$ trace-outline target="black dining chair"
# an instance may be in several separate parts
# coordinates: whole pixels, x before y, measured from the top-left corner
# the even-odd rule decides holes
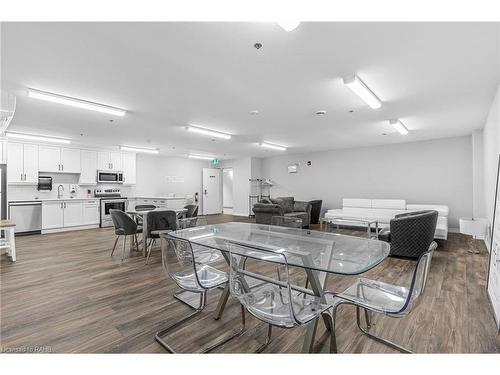
[[[185,215],[186,218],[197,217],[198,215],[198,210],[199,206],[194,204],[190,204],[185,206],[184,209],[187,209],[187,211]]]
[[[156,242],[156,240],[160,238],[160,233],[167,233],[171,231],[175,231],[177,228],[177,215],[175,211],[171,210],[156,210],[148,213],[147,218],[147,234],[146,239],[150,238],[150,242],[147,248],[147,255],[146,264],[148,264],[149,258],[153,247]]]
[[[111,254],[112,257],[118,242],[120,236],[123,236],[122,261],[124,260],[125,249],[126,245],[126,240],[127,236],[132,236],[132,244],[134,244],[138,252],[138,246],[137,233],[142,233],[142,227],[137,225],[137,223],[128,215],[124,212],[120,210],[114,209],[109,210],[114,226],[115,230],[115,234],[117,235]]]

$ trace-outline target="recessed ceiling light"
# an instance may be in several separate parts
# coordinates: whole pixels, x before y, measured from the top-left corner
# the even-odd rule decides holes
[[[299,21],[281,21],[276,23],[280,26],[286,31],[289,32],[295,29],[299,26],[301,22]]]
[[[199,155],[194,154],[190,154],[189,153],[188,158],[196,159],[207,160],[213,160],[214,158],[213,156]]]
[[[36,141],[47,142],[66,144],[70,144],[72,140],[68,139],[61,138],[42,136],[30,134],[18,133],[6,132],[6,135],[8,138],[21,139]]]
[[[317,115],[325,115],[327,112],[324,110],[319,110],[314,113]]]
[[[259,110],[251,110],[250,113],[251,115],[255,115],[259,114]]]
[[[375,109],[380,108],[382,104],[381,100],[379,99],[357,75],[354,75],[343,79],[344,84],[347,86],[372,108]]]
[[[195,126],[187,126],[186,129],[188,131],[200,134],[207,135],[219,138],[226,139],[230,139],[231,135],[229,134],[216,131],[208,129]]]
[[[160,150],[156,149],[148,148],[144,148],[128,146],[120,146],[120,150],[125,151],[127,151],[141,153],[158,154]]]
[[[260,146],[266,148],[282,151],[286,151],[288,149],[284,146],[278,145],[266,142],[261,142],[263,143],[259,143]]]
[[[28,97],[34,98],[42,100],[66,105],[90,110],[109,114],[123,117],[126,112],[125,110],[101,104],[84,100],[43,91],[38,90],[29,88],[28,91]]]
[[[402,135],[407,135],[409,132],[405,125],[398,119],[393,119],[388,122]]]

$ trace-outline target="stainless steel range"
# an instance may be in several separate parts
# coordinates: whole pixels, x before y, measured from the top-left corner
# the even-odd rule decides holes
[[[110,188],[108,189],[94,189],[94,196],[100,198],[101,198],[101,215],[100,227],[107,227],[114,226],[109,211],[111,209],[118,209],[126,212],[127,206],[127,198],[121,196],[120,189],[114,188]]]

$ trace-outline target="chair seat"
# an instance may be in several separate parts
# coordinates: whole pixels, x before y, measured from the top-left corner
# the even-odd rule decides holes
[[[329,304],[333,305],[347,301],[349,301],[361,307],[369,309],[376,312],[388,315],[396,315],[402,310],[405,305],[409,292],[408,288],[363,278],[358,278],[356,282],[343,292],[336,295],[327,295],[326,297]]]
[[[268,323],[286,328],[296,327],[297,323],[291,316],[290,311],[289,297],[287,289],[274,284],[266,283],[261,283],[252,287],[247,297],[252,299],[251,303],[247,304],[247,310],[257,318]],[[329,306],[321,303],[320,298],[308,295],[304,296],[298,292],[292,292],[292,301],[294,313],[297,320],[304,324],[319,316],[323,311],[327,310]]]
[[[141,226],[138,226],[136,231],[133,233],[125,233],[125,230],[121,228],[119,228],[115,229],[115,234],[118,235],[130,235],[138,233],[142,233],[143,229]]]
[[[157,230],[151,231],[149,237],[152,238],[160,238],[160,235],[163,233],[168,233],[172,231],[171,229],[166,229],[168,230]]]
[[[207,289],[211,289],[228,282],[227,274],[224,272],[207,265],[196,266],[198,276],[198,280],[197,279],[193,269],[191,268],[184,271],[175,272],[170,274],[181,288],[189,291],[198,292],[203,292]],[[199,286],[198,281],[199,280],[202,284],[203,288]]]

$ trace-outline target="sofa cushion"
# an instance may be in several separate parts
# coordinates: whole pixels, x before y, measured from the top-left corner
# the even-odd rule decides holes
[[[449,209],[447,205],[442,205],[422,204],[407,204],[406,209],[410,211],[425,210],[436,210],[440,216],[448,216],[449,212]]]
[[[405,200],[393,199],[372,199],[372,208],[383,209],[389,209],[406,210],[406,202]]]
[[[292,217],[302,219],[302,221],[304,225],[308,225],[308,213],[306,212],[289,212],[291,213],[286,213],[282,216],[288,217]]]
[[[284,213],[288,213],[293,212],[294,202],[294,197],[278,197],[274,200],[283,207]]]
[[[343,201],[343,207],[351,207],[368,208],[372,208],[371,204],[372,200],[370,199],[358,199],[348,198],[344,198]]]
[[[259,202],[260,203],[270,204],[272,203],[270,199],[266,198],[262,198]]]

